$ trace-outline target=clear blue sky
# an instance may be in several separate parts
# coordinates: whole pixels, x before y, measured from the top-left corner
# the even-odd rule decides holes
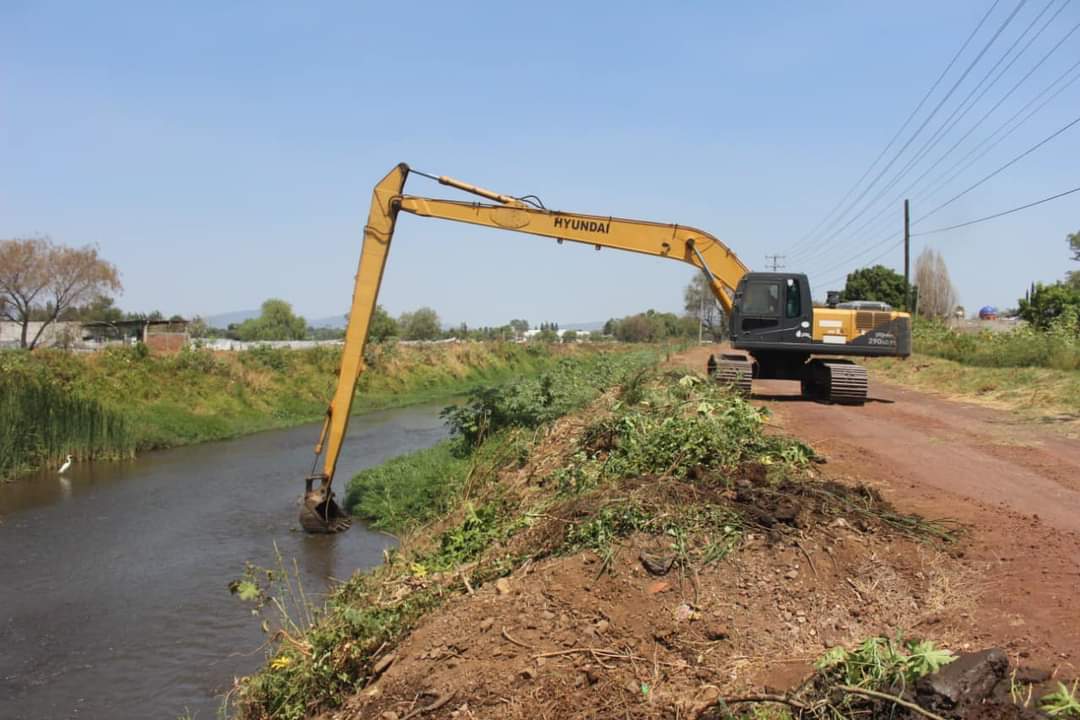
[[[764,269],[766,253],[786,252],[830,210],[880,151],[990,5],[989,0],[967,2],[521,3],[62,2],[3,0],[0,4],[0,238],[42,232],[67,245],[97,244],[123,273],[125,309],[208,314],[255,307],[268,296],[284,297],[309,318],[342,313],[348,304],[372,184],[398,161],[514,194],[537,193],[549,207],[683,223],[721,236],[753,269]],[[676,263],[405,216],[399,223],[381,300],[392,313],[431,304],[448,323],[495,324],[517,317],[568,322],[603,319],[649,308],[681,310],[681,292],[693,269]],[[1011,306],[1032,280],[1054,281],[1069,268],[1064,236],[1080,228],[1080,193],[1009,218],[915,241],[914,254],[931,241],[945,256],[964,304]],[[964,221],[1080,185],[1080,125],[927,221],[923,228]],[[1079,81],[948,188],[960,189],[1080,114]],[[901,229],[899,203],[878,232],[834,238],[816,255],[788,265],[811,273],[817,296],[859,261],[846,262],[864,244]],[[933,160],[1080,19],[1080,3],[1071,3],[932,155]],[[1080,57],[1078,32],[971,137],[982,138]],[[1045,6],[1046,0],[1029,0],[939,117],[943,118]],[[1017,3],[1002,0],[946,86]],[[412,193],[445,193],[445,189],[414,177]],[[912,210],[914,216],[951,195],[946,189]],[[900,268],[899,249],[882,260]]]

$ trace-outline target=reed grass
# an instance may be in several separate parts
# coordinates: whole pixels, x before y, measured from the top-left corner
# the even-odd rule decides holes
[[[34,468],[60,465],[68,454],[81,460],[131,458],[135,450],[135,438],[126,418],[118,412],[106,409],[98,402],[70,393],[36,378],[6,372],[0,379],[0,481],[9,480]]]

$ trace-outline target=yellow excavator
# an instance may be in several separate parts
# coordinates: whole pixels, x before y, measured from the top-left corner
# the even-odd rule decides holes
[[[854,356],[909,356],[911,347],[911,316],[876,303],[838,303],[838,293],[830,293],[826,307],[814,307],[806,274],[751,272],[728,247],[711,234],[687,226],[549,210],[535,196],[511,197],[447,177],[417,172],[400,163],[374,187],[349,317],[338,382],[315,449],[315,468],[324,452],[322,472],[307,476],[299,521],[307,532],[337,532],[349,527],[350,519],[335,502],[331,487],[363,361],[364,349],[399,212],[553,238],[559,243],[569,241],[662,257],[691,264],[703,272],[711,290],[728,317],[732,348],[739,350],[709,357],[708,374],[748,395],[752,378],[800,380],[804,396],[835,403],[862,404],[868,394],[866,369],[844,358]],[[489,202],[468,202],[407,195],[402,191],[410,172],[482,198]]]

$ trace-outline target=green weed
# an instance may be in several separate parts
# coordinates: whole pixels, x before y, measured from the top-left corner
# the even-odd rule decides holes
[[[455,451],[452,441],[444,441],[434,446],[394,458],[381,465],[361,471],[349,482],[345,503],[349,512],[362,518],[376,529],[398,532],[413,524],[422,523],[449,510],[457,492],[463,485],[472,462]]]
[[[1080,681],[1074,681],[1070,688],[1059,681],[1057,690],[1043,697],[1040,702],[1041,709],[1052,717],[1073,718],[1080,718],[1080,696],[1077,692]]]
[[[816,662],[815,667],[827,677],[843,685],[875,690],[900,689],[910,685],[919,678],[932,673],[954,660],[955,656],[949,651],[935,647],[932,642],[923,640],[904,640],[899,636],[895,639],[884,637],[871,637],[852,650],[839,647],[832,648]]]

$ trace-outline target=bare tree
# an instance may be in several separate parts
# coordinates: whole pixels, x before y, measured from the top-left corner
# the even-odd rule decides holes
[[[116,267],[100,257],[96,247],[72,248],[56,245],[46,236],[20,239],[0,240],[0,316],[21,324],[20,345],[33,350],[47,327],[71,309],[91,302],[108,292],[117,292],[122,288]],[[37,318],[42,323],[33,337],[29,337],[30,323]]]
[[[718,342],[723,339],[726,316],[709,286],[703,273],[696,273],[694,278],[684,291],[684,306],[687,316],[691,317],[700,322],[706,333],[710,336],[712,340]]]
[[[918,307],[920,314],[929,317],[945,318],[951,316],[957,304],[957,294],[941,254],[932,248],[925,248],[918,257],[915,264],[915,282],[918,288]]]

